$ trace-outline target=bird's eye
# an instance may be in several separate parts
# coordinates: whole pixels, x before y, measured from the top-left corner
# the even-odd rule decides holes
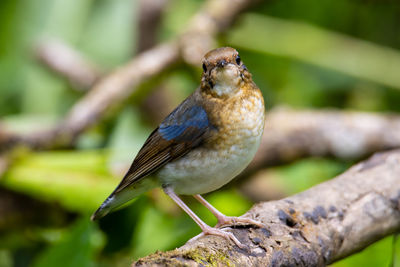
[[[207,68],[204,62],[202,65],[202,67],[205,73],[207,70]]]
[[[239,55],[237,55],[235,61],[236,59],[236,62],[239,66],[241,62],[241,59]]]

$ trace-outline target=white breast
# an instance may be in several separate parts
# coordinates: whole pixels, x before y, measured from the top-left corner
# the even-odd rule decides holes
[[[208,149],[201,147],[195,149],[183,157],[168,164],[158,171],[157,176],[162,184],[170,186],[179,194],[185,194],[189,195],[206,193],[218,189],[230,181],[242,171],[250,162],[253,158],[259,146],[264,127],[264,106],[262,100],[255,97],[244,100],[242,104],[233,111],[231,123],[227,124],[226,139],[214,149]]]

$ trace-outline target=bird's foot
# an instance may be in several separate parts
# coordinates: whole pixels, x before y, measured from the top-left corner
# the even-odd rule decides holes
[[[219,228],[227,226],[244,225],[254,225],[261,228],[265,228],[265,225],[255,220],[249,218],[241,217],[225,216],[221,216],[217,218],[218,220],[218,222],[216,226],[214,227]]]
[[[188,242],[193,241],[204,235],[211,235],[220,236],[228,240],[232,240],[238,247],[242,249],[246,249],[246,245],[245,247],[231,232],[227,232],[225,231],[231,228],[220,229],[208,226],[206,226],[202,228],[202,230],[203,232],[189,240],[190,241]]]

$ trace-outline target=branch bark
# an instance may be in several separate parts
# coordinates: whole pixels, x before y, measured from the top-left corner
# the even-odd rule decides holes
[[[222,266],[324,266],[361,250],[370,244],[384,237],[400,230],[400,149],[388,152],[376,154],[369,159],[354,166],[340,176],[312,188],[299,194],[281,200],[261,203],[257,204],[243,216],[252,218],[264,223],[266,227],[262,229],[251,227],[240,227],[230,230],[241,242],[247,246],[248,250],[242,250],[222,238],[213,236],[203,236],[193,240],[173,251],[157,253],[138,260],[132,266],[203,266],[208,264]]]

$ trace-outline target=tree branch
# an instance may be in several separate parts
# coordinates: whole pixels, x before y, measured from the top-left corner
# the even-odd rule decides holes
[[[234,235],[247,246],[248,251],[242,250],[231,243],[222,238],[213,236],[203,236],[189,242],[182,247],[173,251],[157,253],[138,260],[132,266],[203,266],[208,264],[212,265],[257,266],[324,266],[361,250],[370,244],[386,236],[400,230],[400,150],[377,154],[369,159],[354,166],[341,175],[331,180],[316,186],[304,192],[281,200],[261,203],[256,205],[243,216],[253,218],[262,222],[267,226],[263,229],[242,226],[231,230]]]
[[[296,110],[285,108],[275,108],[267,113],[264,134],[258,151],[254,159],[248,168],[247,172],[268,166],[272,166],[291,162],[297,159],[310,156],[332,156],[344,159],[358,159],[368,156],[377,151],[400,147],[400,117],[388,114],[382,114],[363,112],[358,112],[331,110],[321,110],[317,111],[305,110]]]
[[[84,90],[94,85],[100,78],[102,74],[97,66],[86,58],[80,53],[61,41],[52,40],[50,41],[42,42],[35,48],[35,54],[39,61],[45,65],[50,69],[61,76],[67,78],[69,82],[79,89]]]
[[[100,121],[110,109],[121,104],[125,99],[137,91],[140,85],[165,70],[172,65],[182,59],[189,63],[198,65],[202,56],[214,46],[213,40],[215,36],[226,29],[234,20],[238,14],[256,0],[207,0],[198,13],[194,15],[187,29],[172,41],[160,44],[138,55],[129,62],[103,78],[79,101],[74,105],[61,123],[56,127],[49,130],[21,135],[10,133],[0,133],[0,151],[10,148],[21,143],[36,148],[47,148],[71,145],[82,132]]]
[[[163,11],[168,2],[167,0],[139,0],[139,13],[138,30],[138,34],[137,51],[141,52],[146,50],[150,48],[155,44],[157,39],[157,35],[162,17]]]

